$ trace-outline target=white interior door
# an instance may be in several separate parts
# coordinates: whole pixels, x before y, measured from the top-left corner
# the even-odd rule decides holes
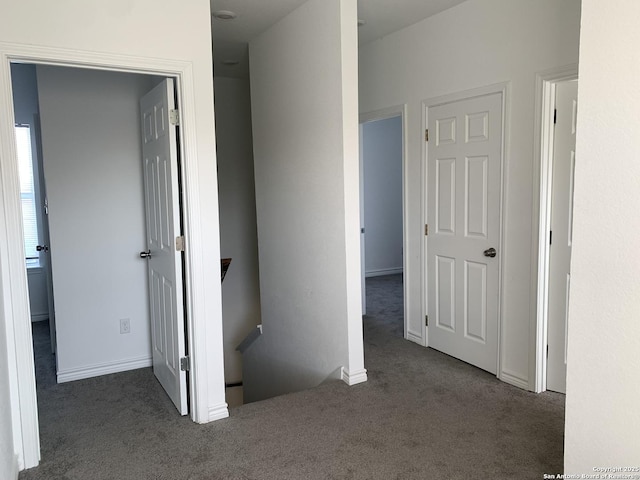
[[[43,268],[46,280],[48,315],[50,333],[51,351],[55,355],[56,371],[57,372],[58,357],[57,354],[57,339],[53,288],[52,265],[50,251],[50,241],[48,219],[48,201],[45,193],[42,197],[44,199],[41,205],[43,213],[43,220],[42,224],[40,246],[44,248],[40,252],[40,261]],[[44,193],[46,191],[41,188]]]
[[[427,262],[429,327],[428,336],[429,346],[495,374],[497,370],[498,344],[500,214],[502,149],[502,94],[495,93],[428,108],[428,124],[430,135],[428,146],[428,211]]]
[[[575,164],[577,97],[578,81],[561,82],[556,85],[556,121],[554,131],[554,144],[552,166],[551,235],[549,255],[548,344],[547,377],[547,389],[563,393],[566,391],[567,328],[569,292],[570,288],[570,267],[572,239],[573,184]]]
[[[360,204],[360,242],[361,264],[361,276],[362,314],[366,316],[367,310],[366,293],[365,248],[364,195],[364,170],[363,133],[363,124],[359,124],[359,180],[360,190],[359,194]]]
[[[147,240],[147,251],[140,254],[148,260],[149,291],[154,373],[182,415],[188,414],[186,372],[181,370],[180,361],[185,354],[184,314],[181,253],[176,247],[176,235],[180,235],[180,219],[176,127],[170,123],[170,113],[174,108],[174,91],[173,80],[168,78],[141,99],[143,138],[143,159]]]
[[[51,350],[55,356],[56,368],[56,373],[58,360],[57,351],[57,338],[53,286],[52,265],[50,251],[51,245],[50,240],[48,214],[48,200],[46,190],[42,152],[41,128],[39,115],[34,115],[34,119],[33,123],[34,127],[35,152],[37,159],[39,183],[38,181],[39,190],[37,199],[40,210],[39,223],[38,227],[39,235],[39,245],[43,248],[39,251],[40,263],[43,268],[46,279],[48,315],[50,332]]]

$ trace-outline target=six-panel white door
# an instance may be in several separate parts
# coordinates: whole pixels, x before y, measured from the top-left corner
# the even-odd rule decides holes
[[[429,134],[427,167],[428,185],[427,211],[429,229],[427,240],[428,338],[429,346],[495,374],[497,370],[499,298],[500,218],[503,120],[502,115],[502,93],[495,93],[427,108]]]
[[[147,240],[147,252],[140,253],[147,258],[152,340],[153,372],[182,415],[188,414],[186,378],[186,372],[180,369],[180,360],[185,354],[184,314],[181,253],[176,248],[176,237],[180,231],[180,218],[176,129],[170,122],[169,115],[174,106],[174,91],[173,80],[168,78],[141,99],[141,111],[143,135],[143,159]]]
[[[578,81],[560,82],[556,86],[556,122],[554,130],[554,144],[552,170],[551,237],[549,261],[548,329],[547,389],[562,393],[566,390],[567,333],[568,304],[570,285],[570,267],[572,240],[573,185],[575,165],[576,120]]]

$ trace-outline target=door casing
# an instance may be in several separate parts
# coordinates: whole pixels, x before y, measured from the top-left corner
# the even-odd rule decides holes
[[[14,121],[10,68],[10,63],[30,63],[164,76],[175,78],[182,125],[180,149],[184,182],[183,198],[184,230],[189,247],[185,253],[185,300],[188,343],[190,347],[191,366],[189,387],[191,417],[194,422],[202,423],[229,416],[226,404],[212,408],[208,406],[208,377],[210,368],[207,356],[206,294],[202,280],[205,267],[201,259],[206,247],[200,231],[199,219],[201,215],[197,146],[195,135],[195,112],[196,104],[192,66],[190,62],[99,53],[17,44],[0,43],[0,158],[2,166],[0,208],[0,290],[0,304],[7,326],[8,365],[13,437],[20,470],[36,466],[40,459],[40,451],[35,374],[24,253],[15,137],[12,128]]]
[[[506,210],[504,207],[506,187],[507,153],[509,150],[510,98],[510,82],[504,82],[454,93],[422,101],[422,133],[428,129],[428,120],[429,108],[445,104],[497,93],[502,96],[502,113],[503,117],[502,136],[500,211],[499,216],[500,220],[498,250],[501,254],[499,258],[499,268],[498,289],[499,295],[498,310],[497,369],[497,377],[501,380],[521,388],[527,389],[528,385],[521,379],[503,367],[502,351],[506,350],[502,346],[503,330],[502,313],[504,309],[503,280],[504,276],[504,230]],[[428,225],[427,192],[428,184],[427,171],[428,151],[426,138],[422,143],[421,188],[421,203],[423,224]],[[422,318],[426,318],[428,311],[428,291],[427,272],[428,236],[423,234],[422,239],[421,257],[422,275]],[[428,326],[423,322],[423,330],[424,346],[429,346],[428,335]]]
[[[557,83],[578,79],[578,64],[573,64],[542,72],[536,75],[536,95],[534,168],[539,171],[534,173],[534,193],[532,217],[537,227],[538,249],[533,251],[532,266],[532,298],[536,299],[531,316],[531,338],[535,339],[530,352],[530,365],[533,370],[529,376],[534,382],[529,389],[537,393],[546,391],[547,366],[546,347],[547,347],[548,321],[549,240],[551,221],[551,187],[554,140],[553,129],[553,113],[555,106],[555,87]]]

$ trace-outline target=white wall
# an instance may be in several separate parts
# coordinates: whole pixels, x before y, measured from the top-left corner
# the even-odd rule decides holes
[[[225,369],[225,380],[228,384],[242,381],[242,355],[235,349],[253,328],[260,323],[260,307],[256,215],[250,94],[248,79],[215,77],[215,109],[218,141],[217,148],[219,186],[221,254],[222,258],[233,258],[222,287],[223,297],[223,318]]]
[[[262,318],[264,333],[245,355],[245,373],[249,357],[255,361],[253,374],[244,380],[245,400],[250,400],[315,386],[342,366],[354,378],[366,379],[363,364],[360,283],[358,153],[356,5],[348,0],[310,0],[254,40],[250,44],[251,85]],[[264,382],[259,389],[254,382]]]
[[[37,66],[41,121],[44,174],[49,204],[50,249],[55,303],[59,382],[103,374],[105,368],[111,372],[151,365],[151,346],[146,262],[139,258],[139,252],[146,249],[143,176],[141,161],[141,128],[139,99],[153,87],[151,76],[58,67]],[[131,334],[120,334],[120,319],[130,318]]]
[[[402,116],[363,123],[362,128],[362,141],[364,169],[364,211],[365,243],[365,275],[370,276],[397,273],[401,272],[403,267],[403,218],[402,195],[402,157],[403,149]]]
[[[636,0],[621,0],[610,6],[596,0],[583,0],[579,76],[580,80],[575,182],[571,292],[569,314],[565,447],[565,473],[594,473],[593,467],[639,467],[640,459],[640,412],[638,408],[640,360],[640,296],[638,240],[640,236],[640,190],[637,183],[640,177],[638,115],[640,103],[638,51],[640,47],[640,32],[637,27],[640,5]],[[638,476],[636,471],[617,474]]]
[[[224,396],[221,289],[219,271],[219,236],[211,45],[210,5],[208,0],[177,2],[170,0],[121,0],[97,4],[74,0],[62,0],[58,2],[4,2],[0,19],[0,46],[10,52],[15,47],[39,46],[50,47],[50,55],[70,58],[70,51],[88,53],[85,58],[93,59],[95,53],[113,55],[114,62],[121,62],[123,58],[143,64],[148,58],[161,63],[180,62],[188,82],[183,91],[192,95],[193,119],[187,119],[189,135],[187,171],[191,173],[191,205],[201,206],[204,210],[189,220],[193,235],[189,242],[191,248],[189,255],[194,261],[194,283],[191,287],[197,300],[193,305],[192,313],[199,330],[195,347],[201,361],[192,374],[200,379],[194,418],[201,422],[226,416],[227,412]],[[28,343],[23,341],[25,328],[19,326],[18,336],[8,338],[10,354],[10,369],[15,372],[9,385],[0,384],[11,391],[15,449],[26,453],[21,459],[31,466],[37,462],[33,447],[23,451],[16,428],[23,428],[33,437],[36,427],[19,414],[20,392],[25,403],[26,394],[33,398],[32,363],[14,361],[16,349],[26,351]],[[0,323],[19,322],[26,309],[21,306],[27,302],[20,289],[9,290],[9,285],[19,279],[17,262],[6,253],[17,250],[19,243],[13,230],[5,232],[0,228],[0,262],[5,308]],[[0,218],[8,225],[16,225],[19,218],[12,199],[1,199]],[[5,141],[13,123],[8,114],[0,115],[0,135]],[[0,90],[7,91],[8,67],[0,64]],[[2,170],[13,162],[3,147]],[[10,111],[7,99],[0,95],[1,111]],[[17,378],[27,379],[18,384]]]
[[[506,191],[505,196],[506,219],[502,257],[504,267],[502,309],[502,377],[520,386],[533,388],[534,363],[531,354],[535,340],[531,329],[535,319],[535,279],[532,272],[532,256],[536,252],[533,211],[533,177],[536,172],[533,155],[535,76],[537,72],[578,62],[580,0],[469,0],[451,9],[360,48],[360,112],[368,112],[406,103],[408,107],[408,147],[407,182],[409,234],[405,278],[409,277],[408,304],[408,331],[420,337],[424,320],[421,310],[421,285],[423,221],[421,199],[423,130],[421,101],[431,98],[506,81],[511,82],[507,118],[509,133],[505,158]]]

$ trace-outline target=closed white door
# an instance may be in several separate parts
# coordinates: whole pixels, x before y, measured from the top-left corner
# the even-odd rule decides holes
[[[552,168],[551,233],[551,242],[549,252],[548,342],[547,379],[547,389],[565,394],[566,388],[567,332],[568,304],[570,285],[570,267],[572,239],[573,185],[575,162],[577,99],[578,81],[561,82],[556,85],[556,106]]]
[[[497,370],[498,347],[500,211],[502,155],[502,94],[495,93],[428,108],[428,124],[430,136],[428,143],[428,215],[427,258],[428,300],[428,342],[431,347],[495,374]]]
[[[155,375],[181,414],[188,413],[186,379],[186,372],[181,370],[180,360],[185,354],[185,342],[182,270],[182,254],[176,247],[176,235],[180,234],[180,220],[176,128],[170,121],[170,113],[174,106],[174,93],[173,80],[167,79],[142,98],[141,103],[143,138],[143,159],[147,241],[147,251],[140,254],[148,263],[149,292],[152,339],[153,369]]]

